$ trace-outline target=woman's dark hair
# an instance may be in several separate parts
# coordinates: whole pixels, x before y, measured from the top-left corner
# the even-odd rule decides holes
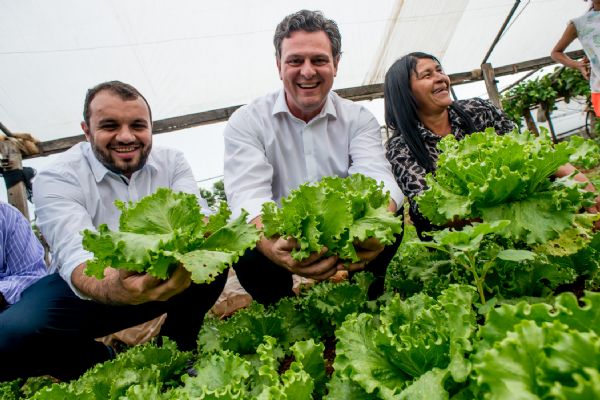
[[[433,172],[435,168],[432,161],[419,133],[418,125],[419,119],[417,111],[418,107],[411,89],[411,74],[416,72],[416,66],[419,59],[430,59],[441,65],[439,61],[435,56],[421,52],[414,52],[406,55],[394,62],[385,75],[384,89],[385,111],[385,121],[388,128],[394,131],[394,136],[402,135],[409,149],[418,163],[429,172]],[[464,125],[463,128],[469,133],[474,132],[475,128],[471,119],[461,108],[454,105],[450,106],[459,116]]]

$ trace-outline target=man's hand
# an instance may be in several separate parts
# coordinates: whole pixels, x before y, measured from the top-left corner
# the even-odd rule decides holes
[[[180,264],[174,271],[170,278],[166,280],[162,280],[151,276],[147,274],[139,274],[124,270],[119,270],[119,279],[124,290],[125,296],[124,301],[128,304],[140,304],[152,301],[165,301],[187,289],[191,283],[191,273],[182,266]]]
[[[297,261],[292,258],[291,252],[299,246],[295,239],[273,238],[268,239],[263,237],[257,245],[258,250],[273,262],[278,265],[297,275],[308,278],[318,280],[324,280],[335,274],[338,269],[337,262],[339,257],[333,256],[323,258],[323,255],[327,252],[327,248],[323,247],[319,253],[313,253],[306,259],[301,261]]]
[[[378,239],[374,238],[369,238],[364,241],[355,241],[354,245],[357,252],[358,257],[361,258],[359,262],[350,264],[346,266],[340,263],[337,267],[345,269],[351,272],[363,270],[367,263],[375,259],[383,250],[384,246]]]
[[[191,283],[191,273],[180,265],[175,270],[169,279],[165,280],[158,279],[147,274],[141,274],[124,270],[119,270],[112,268],[105,268],[105,277],[101,280],[84,275],[85,264],[81,264],[73,271],[71,278],[74,285],[84,294],[99,302],[107,304],[135,305],[153,301],[165,301],[187,289]]]

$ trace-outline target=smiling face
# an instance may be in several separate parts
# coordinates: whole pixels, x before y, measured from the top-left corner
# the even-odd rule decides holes
[[[322,31],[309,32],[300,30],[292,33],[290,37],[283,40],[281,46],[281,58],[277,60],[277,65],[284,87],[287,105],[293,115],[307,122],[319,113],[323,107],[336,75],[339,58],[334,59],[330,42],[326,33]]]
[[[122,174],[130,178],[132,173],[143,167],[146,162],[152,146],[152,136],[149,110],[144,100],[140,97],[130,100],[125,100],[108,90],[104,90],[97,93],[90,104],[90,117],[89,126],[83,121],[81,125],[87,139],[90,143],[96,158],[108,169],[116,173]]]
[[[410,80],[411,90],[416,102],[419,112],[430,114],[445,111],[453,102],[450,96],[450,79],[443,71],[440,65],[434,60],[427,58],[422,58],[417,60],[415,71],[411,75]]]

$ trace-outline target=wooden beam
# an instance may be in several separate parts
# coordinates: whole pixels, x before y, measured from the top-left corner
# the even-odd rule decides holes
[[[235,110],[242,106],[240,105],[234,106],[181,116],[154,121],[153,126],[153,134],[159,134],[193,127],[208,124],[220,122],[228,120]]]
[[[40,149],[41,153],[37,155],[27,156],[23,157],[26,159],[38,156],[43,156],[56,153],[62,152],[70,148],[75,144],[86,140],[84,135],[79,135],[70,137],[52,140],[47,141],[39,143],[38,146]]]
[[[519,79],[501,90],[501,93],[504,93],[508,91],[514,87],[518,85],[525,80],[534,74],[539,70],[537,69],[535,69],[530,71]]]
[[[22,169],[22,160],[21,153],[15,144],[8,140],[0,141],[0,154],[2,157],[2,171],[10,171]],[[26,192],[25,186],[23,182],[19,182],[10,188],[7,188],[8,199],[8,203],[16,207],[29,221],[29,216]]]
[[[177,117],[154,121],[153,134],[159,134],[227,120],[240,105],[195,113]],[[340,96],[355,101],[383,98],[383,84],[372,84],[363,86],[339,89],[335,90]],[[536,59],[494,68],[494,75],[498,77],[537,69],[556,63],[549,57]],[[25,159],[43,156],[64,151],[71,147],[75,144],[85,140],[84,135],[79,135],[40,143],[41,153],[34,155],[24,156]],[[468,72],[462,72],[449,75],[453,85],[458,85],[484,80],[481,68]],[[584,56],[583,50],[567,52],[570,57],[576,59]]]
[[[497,108],[502,109],[501,100],[497,85],[493,67],[490,63],[485,63],[482,65],[482,69],[485,83],[489,98],[492,104],[496,106]]]
[[[525,120],[526,124],[528,130],[536,136],[539,136],[539,132],[536,124],[532,117],[531,110],[527,109],[523,111],[523,116]]]

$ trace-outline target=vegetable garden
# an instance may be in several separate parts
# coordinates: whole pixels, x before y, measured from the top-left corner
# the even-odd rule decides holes
[[[416,199],[422,213],[440,228],[421,241],[410,224],[405,225],[403,242],[388,270],[385,295],[370,301],[367,294],[374,277],[364,271],[341,283],[324,282],[303,288],[299,297],[287,298],[268,308],[255,303],[226,319],[207,318],[199,334],[197,352],[182,352],[167,338],[128,349],[109,362],[99,364],[74,381],[58,383],[47,377],[0,384],[2,399],[347,399],[599,399],[600,391],[600,235],[594,229],[600,215],[587,212],[597,197],[571,176],[555,179],[552,174],[567,161],[585,170],[598,187],[600,152],[597,142],[576,137],[557,144],[525,132],[499,136],[492,130],[471,135],[458,143],[451,134],[441,141],[437,175],[426,177],[429,189]],[[243,222],[244,216],[228,223],[229,211],[224,207],[206,224],[192,222],[169,209],[196,207],[191,200],[164,192],[137,205],[121,205],[123,215],[120,232],[85,233],[85,243],[97,256],[88,273],[102,277],[104,265],[141,268],[163,278],[175,260],[193,271],[195,281],[206,281],[235,261],[257,239],[257,232]],[[296,255],[300,260],[324,245],[347,261],[355,261],[352,242],[373,236],[388,244],[403,223],[385,210],[389,199],[375,182],[359,175],[347,179],[327,178],[318,185],[304,185],[283,201],[280,209],[274,204],[264,205],[265,235],[284,234],[297,238],[301,246]],[[151,215],[156,229],[151,240],[145,227],[136,226],[137,214]],[[456,219],[470,223],[459,229],[445,227]],[[179,228],[164,232],[174,220]]]

